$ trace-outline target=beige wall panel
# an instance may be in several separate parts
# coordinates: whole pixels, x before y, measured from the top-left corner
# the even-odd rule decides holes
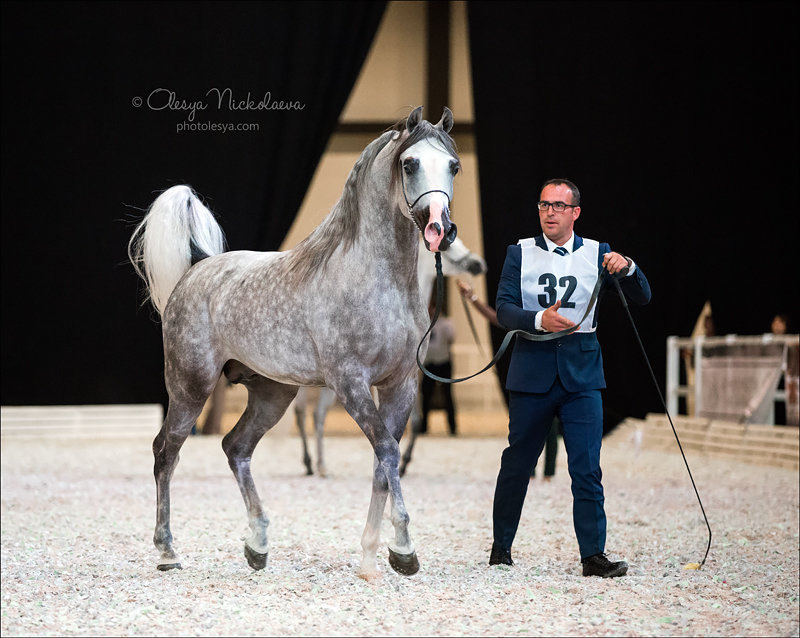
[[[415,107],[424,104],[426,76],[426,30],[425,26],[427,2],[389,2],[387,8],[365,64],[340,118],[341,122],[364,121],[396,121],[404,117]]]
[[[298,214],[281,246],[281,250],[292,248],[309,234],[328,214],[340,198],[348,175],[363,150],[374,138],[378,137],[381,131],[377,129],[375,135],[333,135],[321,159]]]
[[[450,84],[449,88],[450,100],[450,107],[459,123],[474,122],[471,69],[467,21],[467,10],[466,1],[450,2],[451,14],[450,71]]]

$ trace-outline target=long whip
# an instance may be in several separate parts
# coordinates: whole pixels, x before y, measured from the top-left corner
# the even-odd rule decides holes
[[[652,379],[670,424],[687,470],[705,521],[708,531],[708,543],[703,560],[699,564],[695,563],[690,563],[684,568],[689,569],[700,569],[705,563],[711,546],[712,536],[712,531],[687,460],[666,404],[640,336],[630,311],[624,294],[621,288],[617,277],[613,277],[613,281],[629,319],[635,335],[638,342]]]

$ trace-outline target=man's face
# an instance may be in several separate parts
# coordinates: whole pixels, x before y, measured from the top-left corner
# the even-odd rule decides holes
[[[569,206],[562,212],[555,212],[552,206],[548,206],[546,210],[539,210],[540,223],[544,235],[549,239],[559,245],[567,241],[572,234],[574,222],[580,215],[580,206]],[[568,204],[573,204],[572,191],[564,184],[549,184],[542,189],[539,200],[552,203],[561,202]]]

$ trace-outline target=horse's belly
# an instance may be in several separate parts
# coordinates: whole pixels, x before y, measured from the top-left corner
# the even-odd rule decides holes
[[[237,339],[232,339],[228,350],[230,357],[240,361],[261,375],[279,382],[297,385],[324,385],[324,380],[319,368],[319,364],[312,344],[305,335],[299,334],[289,326],[273,324],[269,330],[255,329],[248,335],[242,335]]]

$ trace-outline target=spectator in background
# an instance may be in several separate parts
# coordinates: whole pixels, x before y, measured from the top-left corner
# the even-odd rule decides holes
[[[444,378],[452,378],[451,345],[454,339],[454,324],[448,316],[440,316],[431,332],[429,345],[424,363],[426,368],[435,375]],[[420,434],[426,434],[428,430],[428,417],[432,407],[432,401],[435,388],[439,384],[444,395],[445,407],[447,414],[449,432],[451,436],[455,436],[457,432],[455,409],[452,393],[452,385],[448,383],[440,383],[423,374],[421,391],[422,397],[422,421],[420,425]],[[429,313],[432,318],[435,309],[432,303],[429,307]]]
[[[798,345],[788,346],[785,367],[777,389],[785,392],[785,401],[774,401],[775,424],[797,425],[798,419],[797,415],[798,389],[798,362]],[[785,313],[777,313],[772,320],[770,328],[773,335],[786,335],[789,331],[789,316]]]
[[[783,313],[777,313],[774,317],[771,323],[771,333],[777,335],[782,335],[787,334],[788,328],[789,318],[787,314]]]

